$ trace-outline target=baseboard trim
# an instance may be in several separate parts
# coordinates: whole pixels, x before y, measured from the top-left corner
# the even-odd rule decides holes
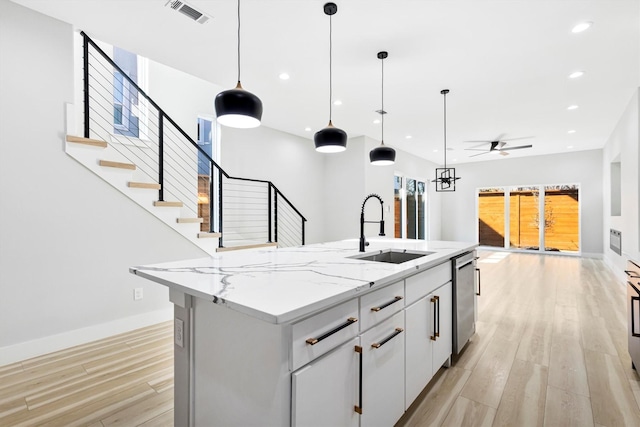
[[[173,319],[173,304],[167,308],[119,319],[112,321],[41,338],[4,347],[0,347],[0,366],[6,365],[68,348],[148,326]]]

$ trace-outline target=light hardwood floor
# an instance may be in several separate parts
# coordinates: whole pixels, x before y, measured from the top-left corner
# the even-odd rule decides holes
[[[626,345],[625,288],[600,260],[513,253],[481,252],[479,266],[482,271],[482,295],[479,299],[479,319],[477,333],[451,368],[441,370],[397,425],[404,426],[640,426],[640,378],[632,368]],[[0,367],[0,426],[139,426],[173,426],[173,403],[172,332],[171,321],[18,363]]]

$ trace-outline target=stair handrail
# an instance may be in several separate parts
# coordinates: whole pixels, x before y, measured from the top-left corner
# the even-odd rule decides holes
[[[246,181],[264,183],[275,190],[277,196],[279,194],[292,210],[296,212],[300,217],[302,221],[302,244],[305,244],[305,235],[304,224],[307,220],[302,214],[277,187],[272,181],[231,176],[205,151],[181,127],[132,79],[105,53],[103,49],[94,42],[84,31],[79,31],[84,41],[83,45],[84,63],[84,138],[90,138],[89,115],[89,80],[88,76],[89,70],[89,44],[116,70],[155,108],[157,109],[162,119],[168,120],[184,138],[206,158],[212,166],[216,168],[225,178]],[[162,171],[163,166],[161,161],[159,166]],[[222,223],[222,215],[220,215],[220,223]],[[269,233],[269,241],[271,241],[271,233]],[[162,200],[162,193],[160,193],[160,200]],[[222,199],[220,203],[222,206]]]

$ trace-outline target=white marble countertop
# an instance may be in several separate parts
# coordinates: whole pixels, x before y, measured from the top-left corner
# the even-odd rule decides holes
[[[455,256],[474,249],[478,244],[466,242],[432,241],[384,238],[368,238],[370,245],[364,250],[368,254],[392,248],[410,251],[433,251],[433,254],[399,264],[369,261],[348,258],[359,254],[357,239],[287,248],[226,252],[210,257],[129,268],[131,273],[193,296],[205,299],[274,324],[289,323],[313,313],[359,295],[371,289],[383,286],[446,261]]]

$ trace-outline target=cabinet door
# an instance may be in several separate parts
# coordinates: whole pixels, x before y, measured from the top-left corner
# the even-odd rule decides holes
[[[296,427],[307,426],[316,426],[320,427],[337,426],[358,427],[359,415],[354,409],[359,403],[359,382],[361,353],[356,352],[356,348],[361,340],[357,337],[352,339],[342,346],[305,366],[292,374],[292,426]]]
[[[406,350],[406,380],[405,409],[408,409],[411,404],[420,393],[432,377],[432,346],[434,342],[432,338],[434,332],[432,328],[433,320],[433,310],[436,304],[431,302],[431,297],[427,296],[419,300],[405,310],[405,320],[406,328],[405,332]]]
[[[452,304],[452,283],[449,282],[444,285],[433,292],[432,297],[437,297],[436,314],[436,329],[439,335],[433,343],[433,373],[435,374],[442,365],[447,362],[452,353],[452,344],[453,317]]]
[[[361,427],[377,426],[392,427],[404,412],[405,369],[404,362],[405,349],[404,318],[404,311],[402,311],[361,335],[361,343],[363,351],[362,386],[362,398],[363,402],[361,420]]]

